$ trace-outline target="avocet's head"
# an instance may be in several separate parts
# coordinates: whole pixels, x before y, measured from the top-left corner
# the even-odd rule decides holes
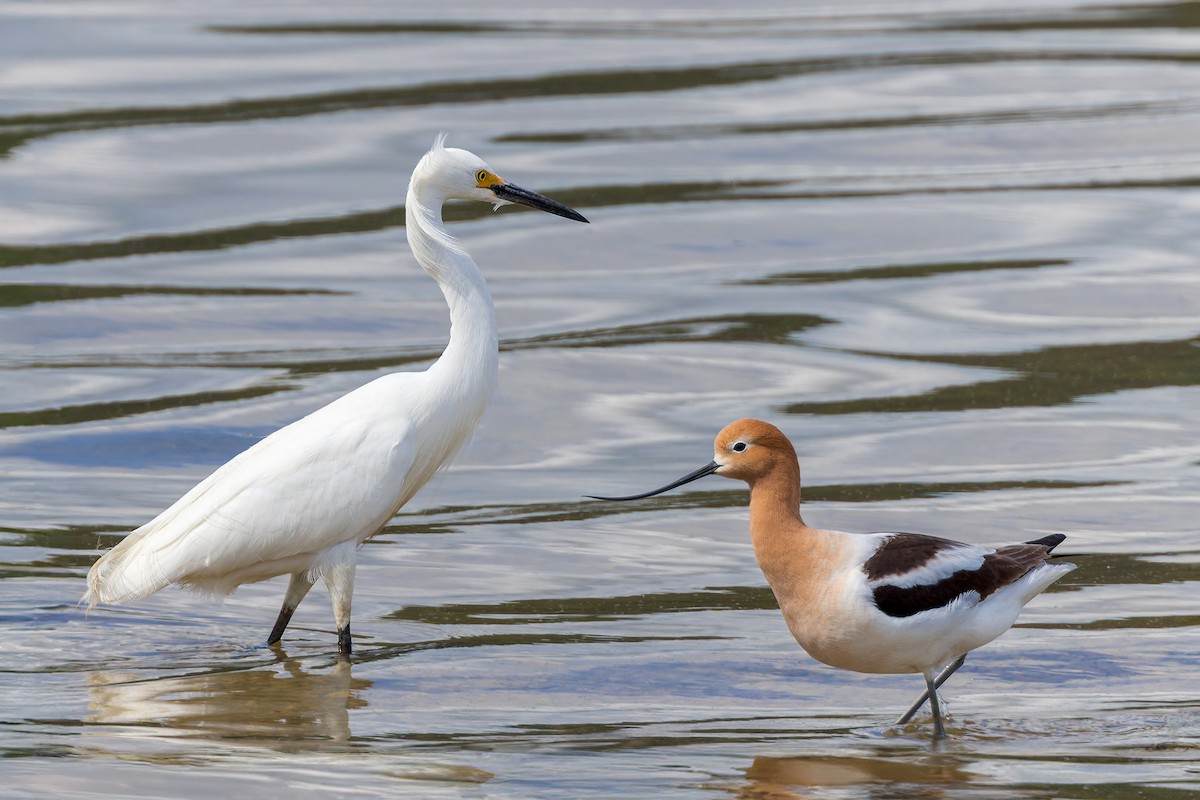
[[[516,185],[499,176],[485,161],[469,151],[444,146],[444,137],[439,137],[434,146],[422,159],[413,174],[412,188],[418,192],[431,191],[446,199],[475,200],[491,204],[496,208],[509,204],[519,204],[577,221],[588,222],[586,218],[566,205]]]
[[[745,481],[751,484],[774,469],[781,460],[796,461],[795,450],[787,438],[777,427],[760,420],[746,417],[725,427],[717,436],[714,443],[714,458],[710,463],[667,485],[651,491],[623,497],[588,496],[594,499],[620,501],[641,499],[657,495],[711,474]]]
[[[714,461],[718,466],[714,473],[722,476],[752,482],[770,472],[780,460],[796,461],[795,451],[790,441],[777,427],[758,419],[748,418],[736,421],[725,427],[717,436],[714,443]]]

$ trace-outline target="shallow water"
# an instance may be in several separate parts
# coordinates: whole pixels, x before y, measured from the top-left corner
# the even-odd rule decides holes
[[[1200,791],[1200,389],[1200,152],[1200,12],[1196,3],[936,2],[921,4],[582,4],[508,12],[494,4],[317,4],[149,3],[136,1],[0,5],[0,636],[0,752],[6,797],[384,796],[522,798],[1182,798]],[[448,321],[439,291],[407,253],[401,209],[408,171],[441,130],[515,180],[577,207],[593,221],[586,227],[535,214],[461,207],[447,213],[492,284],[503,339],[502,386],[470,448],[360,553],[353,662],[338,663],[327,599],[315,591],[278,651],[261,646],[284,590],[281,580],[244,588],[221,605],[171,589],[130,607],[79,610],[84,573],[98,554],[257,438],[381,373],[426,366],[443,346]],[[807,659],[789,638],[748,546],[744,489],[715,479],[632,506],[581,499],[654,487],[709,460],[713,433],[741,415],[771,418],[796,441],[806,476],[806,519],[824,528],[917,530],[987,544],[1064,532],[1080,568],[1030,605],[1017,628],[975,654],[947,687],[952,740],[931,748],[927,717],[898,730],[889,724],[921,688],[917,677],[843,674]]]

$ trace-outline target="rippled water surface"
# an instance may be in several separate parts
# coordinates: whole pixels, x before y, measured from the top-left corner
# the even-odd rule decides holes
[[[821,798],[1189,798],[1200,787],[1200,3],[1030,2],[574,4],[407,3],[9,2],[0,4],[0,762],[5,797]],[[443,298],[406,249],[401,205],[409,171],[439,130],[488,159],[503,175],[580,208],[593,225],[480,206],[447,211],[492,284],[503,340],[501,388],[470,448],[360,553],[353,662],[339,664],[324,592],[302,605],[281,650],[262,646],[284,589],[281,580],[245,587],[221,605],[171,588],[136,605],[84,613],[75,604],[95,556],[257,438],[384,372],[425,367],[448,333]],[[629,507],[581,498],[656,486],[709,460],[714,432],[742,415],[770,418],[795,439],[806,475],[806,519],[824,528],[916,531],[993,544],[1063,532],[1080,568],[1030,605],[1017,628],[973,656],[947,687],[953,739],[931,748],[927,718],[899,730],[889,724],[921,688],[919,677],[845,674],[812,662],[792,642],[749,549],[745,489],[717,479]]]

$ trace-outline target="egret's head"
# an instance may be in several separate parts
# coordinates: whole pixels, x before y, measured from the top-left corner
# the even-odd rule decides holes
[[[414,186],[418,183],[434,188],[446,199],[475,200],[492,204],[496,208],[509,204],[523,205],[577,221],[588,222],[582,215],[565,205],[532,191],[524,189],[503,179],[485,161],[469,151],[443,146],[444,137],[439,137],[434,146],[422,160],[414,174]]]

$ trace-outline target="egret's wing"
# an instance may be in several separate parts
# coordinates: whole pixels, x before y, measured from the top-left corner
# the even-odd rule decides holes
[[[375,534],[429,476],[410,475],[417,449],[411,435],[411,421],[395,410],[418,373],[401,373],[376,380],[268,436],[215,471],[152,521],[138,529],[97,562],[89,576],[88,601],[119,602],[148,594],[174,581],[191,583],[226,592],[238,583],[272,576],[245,571],[259,564],[268,574],[270,564]],[[219,578],[236,573],[240,577],[226,588]]]

